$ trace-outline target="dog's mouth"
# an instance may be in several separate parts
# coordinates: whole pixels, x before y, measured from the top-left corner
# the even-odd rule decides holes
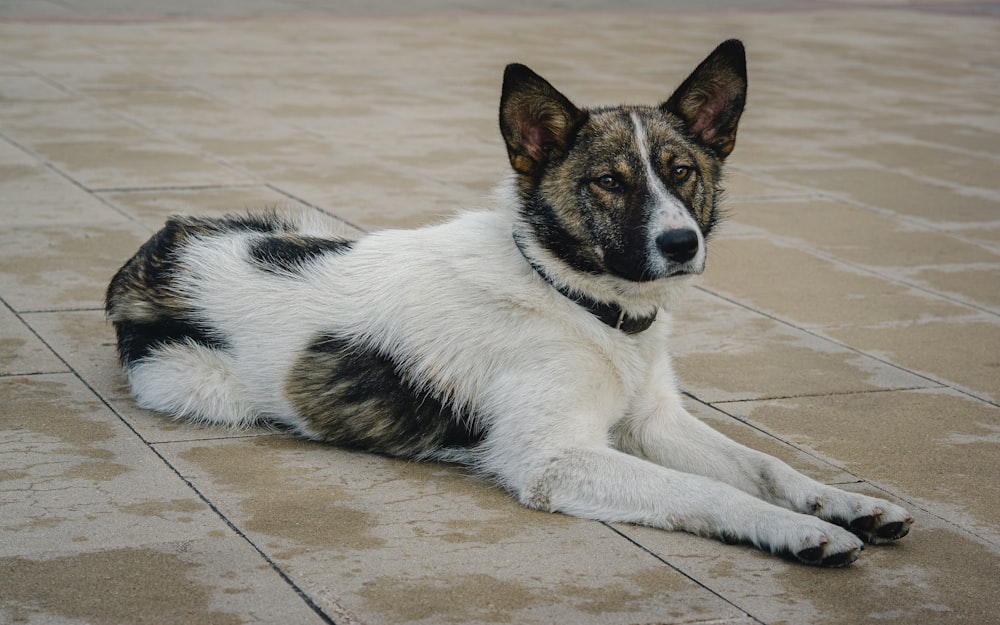
[[[670,263],[665,267],[655,268],[649,263],[641,259],[637,262],[626,256],[604,252],[602,256],[603,263],[609,274],[632,282],[643,283],[701,274],[701,267],[694,267],[692,261],[681,264]]]

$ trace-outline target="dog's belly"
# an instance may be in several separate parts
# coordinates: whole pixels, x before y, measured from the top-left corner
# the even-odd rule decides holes
[[[444,398],[440,398],[427,391],[420,390],[403,378],[398,363],[370,348],[359,346],[336,334],[326,334],[318,337],[305,349],[293,365],[285,382],[285,396],[294,409],[298,426],[307,436],[326,442],[401,457],[430,457],[444,449],[472,447],[482,439],[483,433],[468,420],[455,413]]]

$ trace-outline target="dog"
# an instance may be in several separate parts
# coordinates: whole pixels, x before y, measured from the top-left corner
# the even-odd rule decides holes
[[[840,567],[856,560],[865,543],[888,543],[906,535],[914,519],[897,504],[818,483],[776,459],[733,442],[690,415],[683,406],[668,352],[670,313],[691,277],[704,271],[708,240],[719,220],[722,165],[733,149],[748,87],[743,43],[722,42],[661,105],[580,108],[523,64],[510,64],[504,72],[499,118],[512,172],[500,191],[497,210],[461,212],[449,221],[415,230],[387,230],[356,238],[338,237],[322,222],[306,214],[251,213],[216,219],[173,217],[117,273],[107,289],[106,309],[115,329],[120,360],[137,404],[181,418],[236,427],[269,421],[312,440],[398,457],[462,463],[496,481],[530,508],[603,521],[640,524],[738,542],[809,564]]]

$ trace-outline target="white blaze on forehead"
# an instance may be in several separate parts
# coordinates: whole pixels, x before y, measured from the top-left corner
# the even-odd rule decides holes
[[[658,209],[664,211],[669,219],[683,218],[686,210],[682,203],[667,190],[660,177],[654,170],[650,156],[648,141],[645,129],[637,113],[633,111],[630,115],[635,131],[635,138],[640,158],[643,164],[647,178],[647,184],[650,191],[657,201]]]
[[[650,148],[646,131],[637,113],[633,111],[630,115],[635,131],[635,138],[639,156],[644,166],[647,178],[647,186],[655,204],[652,210],[651,219],[648,225],[648,255],[650,266],[654,271],[669,272],[671,267],[663,255],[657,238],[666,231],[680,229],[689,229],[696,233],[699,242],[697,255],[685,264],[691,273],[699,273],[704,269],[705,249],[703,236],[697,223],[681,200],[669,192],[659,175],[655,172],[650,156]]]

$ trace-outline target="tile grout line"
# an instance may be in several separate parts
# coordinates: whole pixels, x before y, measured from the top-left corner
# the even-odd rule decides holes
[[[368,234],[367,230],[357,225],[338,215],[319,206],[295,195],[271,183],[267,182],[261,185],[309,208],[319,212],[352,228],[363,234]]]
[[[185,191],[192,191],[226,189],[248,189],[266,186],[264,183],[236,183],[234,184],[224,183],[218,184],[182,185],[171,185],[136,187],[104,187],[86,188],[91,194],[129,193]]]
[[[306,207],[319,212],[361,233],[367,233],[367,230],[332,212],[293,194],[265,180],[255,182],[194,185],[177,185],[142,187],[101,187],[91,188],[71,176],[39,154],[0,131],[0,139],[34,159],[39,163],[123,217],[134,223],[142,224],[137,218],[106,199],[102,194],[119,193],[132,193],[159,191],[191,191],[206,190],[266,188]],[[248,178],[253,178],[250,172],[245,172]],[[133,122],[130,118],[125,117],[126,121]],[[169,135],[174,141],[178,138]],[[222,163],[226,165],[231,165],[227,162]],[[140,124],[140,128],[146,128]]]
[[[1,131],[0,132],[0,139],[34,159],[42,166],[48,169],[82,191],[130,222],[141,224],[135,217],[123,211],[118,207],[110,202],[78,180],[52,163],[41,155]]]
[[[955,392],[996,407],[1000,407],[1000,402],[956,386],[952,383],[933,377],[929,374],[920,373],[876,355],[864,351],[824,335],[812,329],[797,325],[774,314],[756,309],[733,298],[699,285],[695,285],[694,288],[708,295],[722,300],[733,305],[776,322],[782,325],[804,333],[810,336],[838,346],[859,355],[866,357],[932,383],[935,386],[948,388]]]
[[[784,237],[776,238],[772,236],[768,240],[772,243],[792,249],[824,260],[834,265],[841,265],[865,275],[910,288],[955,304],[970,308],[995,318],[1000,318],[1000,312],[980,303],[962,299],[946,292],[922,285],[906,278],[892,275],[873,267],[845,259],[823,250],[816,246],[795,237]],[[944,236],[949,236],[948,232],[935,232]],[[962,241],[968,244],[973,244],[968,241]]]
[[[658,561],[735,608],[756,622],[765,625],[766,622],[755,616],[747,610],[738,605],[731,600],[683,570],[621,531],[608,522],[602,521],[597,521],[602,525]]]
[[[61,374],[70,373],[81,383],[141,442],[172,472],[189,488],[240,538],[255,550],[258,554],[321,620],[328,625],[337,625],[336,621],[331,617],[317,604],[258,545],[237,526],[204,494],[170,462],[124,418],[122,414],[50,345],[44,338],[1,298],[0,300],[51,352],[58,359],[67,367],[68,371]]]
[[[859,475],[811,451],[784,439],[747,419],[742,418],[717,406],[703,401],[689,394],[685,393],[695,401],[711,408],[763,435],[790,447],[816,461],[854,477],[857,481],[852,483],[863,483],[881,492],[900,500],[930,516],[959,532],[970,536],[977,540],[992,545],[1000,546],[992,540],[930,510],[909,496]]]
[[[79,100],[96,106],[97,110],[110,117],[125,122],[131,126],[148,132],[152,136],[191,149],[196,153],[227,170],[252,182],[240,183],[249,185],[260,184],[262,180],[255,173],[227,159],[205,151],[174,133],[152,126],[124,112],[108,108],[98,101],[90,94],[70,85],[63,83],[35,70],[28,69],[29,73],[58,90]],[[30,153],[51,168],[90,193],[95,194],[96,189],[91,189],[56,168],[45,159],[17,143],[22,150]],[[106,51],[92,45],[90,49],[106,58],[110,56]],[[6,138],[9,142],[16,143],[12,139]],[[117,211],[116,207],[104,202]],[[188,89],[201,92],[201,89]]]
[[[922,217],[899,212],[873,204],[866,203],[837,191],[807,185],[776,176],[774,172],[784,171],[785,168],[772,169],[773,166],[732,166],[730,170],[751,177],[762,178],[765,182],[788,189],[789,194],[764,195],[753,199],[757,201],[766,200],[796,200],[817,199],[847,205],[918,229],[946,235],[976,246],[995,249],[995,245],[978,239],[969,239],[958,234],[965,231],[961,226],[974,226],[977,222],[944,222],[960,224],[958,228],[950,228]],[[807,171],[821,171],[827,168],[806,168]],[[732,201],[738,200],[740,196],[733,195]]]
[[[865,389],[849,391],[839,391],[808,393],[793,395],[778,395],[714,400],[704,399],[698,396],[694,392],[682,391],[683,394],[700,403],[713,407],[726,404],[801,399],[855,395],[927,390],[942,389],[953,389],[945,385],[941,384],[934,386],[917,386]]]

